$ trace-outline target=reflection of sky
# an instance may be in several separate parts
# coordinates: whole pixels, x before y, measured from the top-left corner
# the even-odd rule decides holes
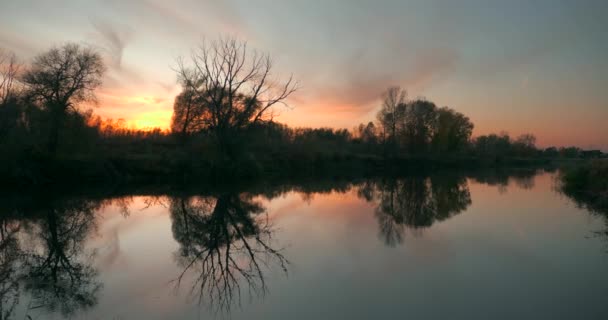
[[[604,57],[607,50],[605,15],[608,5],[602,0],[567,1],[485,1],[473,0],[459,1],[387,0],[383,1],[345,0],[294,2],[229,0],[225,1],[197,0],[164,1],[156,0],[121,1],[115,0],[64,1],[3,0],[0,16],[0,45],[28,57],[56,43],[74,41],[93,44],[104,50],[111,68],[100,96],[102,107],[96,111],[107,117],[122,118],[138,126],[167,125],[170,117],[172,100],[177,91],[174,74],[171,69],[177,56],[187,54],[202,36],[213,38],[220,34],[234,34],[248,40],[252,46],[271,53],[281,74],[294,73],[303,86],[292,102],[294,110],[283,110],[280,120],[293,125],[349,127],[374,118],[380,92],[390,85],[401,85],[409,90],[411,97],[424,96],[442,105],[448,105],[470,116],[476,124],[476,134],[505,130],[517,134],[527,131],[537,134],[541,144],[575,144],[585,147],[607,147],[608,128],[604,123],[608,117],[608,97],[604,87],[607,82],[608,65]]]
[[[242,309],[234,308],[231,319],[280,319],[343,318],[348,319],[399,318],[405,314],[413,318],[532,318],[541,309],[545,318],[591,318],[606,311],[603,296],[607,284],[605,246],[600,239],[590,238],[591,232],[602,228],[603,222],[586,214],[552,190],[553,182],[551,174],[536,176],[528,190],[512,178],[506,188],[469,181],[472,204],[465,211],[426,229],[414,231],[406,229],[403,243],[392,248],[384,245],[374,211],[374,205],[357,198],[355,190],[344,194],[316,194],[310,199],[292,191],[269,201],[263,200],[275,227],[274,242],[291,262],[287,278],[279,272],[270,271],[265,275],[270,294],[262,298],[244,299]],[[107,207],[101,213],[98,227],[86,246],[98,248],[96,263],[104,286],[98,307],[88,315],[129,319],[207,318],[205,311],[185,301],[188,285],[176,292],[170,282],[179,272],[174,259],[178,247],[173,238],[171,220],[167,207],[160,202],[144,210],[146,197],[136,197],[128,203],[131,214],[125,219],[116,205]]]

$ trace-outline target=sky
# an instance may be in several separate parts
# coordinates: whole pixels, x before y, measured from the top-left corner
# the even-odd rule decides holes
[[[608,18],[608,1],[600,0],[458,0],[311,0],[307,1],[239,0],[129,0],[0,0],[0,48],[12,50],[25,61],[53,46],[73,42],[95,47],[104,55],[108,68],[94,112],[104,117],[125,120],[128,125],[139,127],[169,127],[174,97],[179,91],[175,70],[177,57],[185,56],[204,39],[232,36],[248,42],[249,47],[267,53],[273,58],[275,75],[287,78],[293,74],[301,87],[290,99],[288,108],[279,109],[278,121],[294,126],[348,128],[375,119],[382,92],[392,86],[402,86],[412,99],[422,97],[433,101],[439,106],[448,106],[469,116],[475,125],[474,135],[505,131],[514,136],[524,133],[536,134],[539,146],[568,145],[608,150]]]

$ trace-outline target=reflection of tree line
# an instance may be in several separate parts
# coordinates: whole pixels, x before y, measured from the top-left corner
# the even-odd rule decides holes
[[[35,203],[45,205],[41,208],[3,208],[12,214],[0,215],[0,320],[12,318],[18,305],[22,302],[26,305],[26,317],[34,313],[58,312],[66,317],[95,306],[102,285],[97,278],[98,273],[93,264],[94,251],[85,250],[84,241],[96,227],[96,213],[106,202],[102,201],[80,200],[52,201],[48,199],[36,199]],[[169,197],[173,234],[180,246],[175,255],[177,264],[183,269],[174,281],[179,287],[187,278],[192,289],[191,293],[218,310],[227,310],[236,302],[240,302],[242,291],[262,295],[267,289],[264,273],[274,266],[278,266],[283,272],[287,272],[288,261],[273,243],[273,230],[263,205],[248,194],[224,193],[216,197],[203,196]],[[113,202],[124,215],[128,215],[129,202],[120,200]],[[154,196],[152,205],[160,199]],[[28,297],[28,301],[22,301],[24,295]]]
[[[268,288],[264,274],[275,267],[286,273],[289,264],[281,249],[273,239],[273,227],[260,198],[272,199],[292,190],[303,195],[304,200],[311,199],[315,194],[336,192],[341,193],[356,190],[359,197],[374,204],[381,237],[388,246],[401,244],[406,230],[418,230],[429,227],[438,221],[443,221],[465,210],[472,203],[465,175],[443,175],[415,176],[402,179],[372,179],[354,182],[342,181],[309,182],[296,185],[273,187],[266,186],[251,192],[225,191],[212,195],[150,197],[148,206],[169,202],[173,234],[180,247],[174,257],[182,271],[176,275],[175,284],[179,287],[189,287],[193,296],[218,311],[226,311],[235,303],[240,303],[242,292],[256,295],[265,293]],[[96,211],[110,202],[101,200],[73,199],[54,199],[47,197],[19,205],[6,205],[2,207],[7,214],[0,215],[0,320],[10,318],[25,292],[29,300],[25,302],[29,312],[59,312],[66,316],[95,306],[101,287],[93,261],[94,252],[83,247],[87,236],[96,229]],[[489,174],[471,177],[477,181],[497,185],[507,185],[508,178],[499,178]],[[517,176],[516,182],[521,187],[533,186],[533,172]],[[112,202],[124,216],[128,216],[130,204],[124,197]]]
[[[587,210],[591,215],[599,217],[603,220],[605,227],[601,230],[595,230],[593,234],[608,241],[608,161],[603,161],[600,160],[578,165],[580,166],[561,170],[557,180],[556,186],[558,191],[565,195],[575,203],[577,207]]]
[[[387,245],[392,246],[402,243],[405,229],[418,229],[430,227],[437,221],[443,221],[465,210],[472,202],[465,177],[458,176],[442,176],[424,177],[420,176],[397,180],[393,179],[369,181],[361,185],[358,190],[358,195],[367,201],[377,203],[375,214],[378,221],[381,236]]]
[[[506,193],[510,182],[514,182],[519,188],[527,190],[532,189],[535,185],[535,177],[539,172],[539,170],[535,169],[503,170],[493,169],[477,171],[472,175],[469,175],[474,181],[492,186],[497,186],[500,193]],[[552,171],[549,169],[543,169],[543,171]]]

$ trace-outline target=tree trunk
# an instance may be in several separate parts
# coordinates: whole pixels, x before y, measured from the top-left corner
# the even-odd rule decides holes
[[[60,129],[64,115],[64,111],[56,107],[51,110],[51,124],[49,134],[49,138],[47,148],[48,153],[53,157],[56,155],[59,141],[59,135]]]

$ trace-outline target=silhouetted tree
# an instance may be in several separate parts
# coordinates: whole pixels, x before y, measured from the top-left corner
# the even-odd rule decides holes
[[[23,81],[27,88],[27,93],[29,97],[36,101],[49,112],[50,120],[50,128],[48,140],[48,151],[52,154],[56,153],[60,131],[68,112],[78,112],[78,103],[94,101],[95,97],[94,90],[101,86],[101,78],[105,70],[101,56],[91,49],[81,47],[76,44],[67,44],[61,47],[52,49],[35,57],[30,67],[23,76]]]
[[[23,110],[19,104],[19,99],[20,91],[17,85],[17,77],[20,67],[16,57],[13,53],[0,49],[0,139],[5,139],[9,132],[18,125]]]
[[[581,149],[577,147],[563,147],[559,149],[560,156],[564,157],[565,158],[576,158],[580,157],[581,153]]]
[[[196,123],[197,128],[206,129],[213,133],[220,148],[226,153],[231,154],[232,139],[242,130],[252,124],[272,120],[275,115],[273,107],[278,104],[286,104],[285,100],[295,91],[297,86],[292,77],[281,83],[272,78],[272,62],[269,55],[248,50],[247,43],[224,38],[213,42],[203,42],[201,46],[194,50],[187,63],[180,59],[178,63],[178,75],[186,100],[192,104],[178,100],[175,106],[177,116],[173,118],[175,127],[188,127],[192,123]],[[196,114],[189,117],[180,116],[188,113],[184,109],[192,110]]]
[[[536,137],[531,134],[522,134],[516,138],[513,144],[516,152],[518,156],[532,156],[537,153],[536,142]]]
[[[15,98],[17,94],[16,81],[20,66],[14,53],[6,51],[0,48],[0,108],[5,106],[10,100]]]
[[[170,210],[173,222],[173,234],[180,247],[176,256],[180,265],[184,269],[177,279],[177,285],[180,285],[188,271],[193,270],[195,274],[192,286],[192,292],[198,292],[199,303],[207,299],[213,309],[225,311],[229,311],[235,299],[240,303],[242,281],[249,291],[263,295],[267,290],[264,274],[264,268],[269,267],[269,260],[275,260],[285,273],[288,262],[279,250],[272,247],[272,229],[267,217],[263,215],[264,209],[261,204],[251,199],[250,195],[224,194],[216,198],[206,197],[175,198],[171,200]]]
[[[436,114],[437,109],[434,103],[426,100],[419,100],[411,101],[408,105],[405,119],[406,125],[404,131],[408,151],[415,153],[423,153],[429,151],[429,146],[436,127],[436,123],[437,119]]]
[[[362,123],[359,126],[355,128],[353,136],[354,138],[359,140],[365,147],[367,152],[371,152],[374,150],[374,146],[378,145],[378,134],[376,126],[373,122],[370,122],[366,125]]]
[[[406,109],[407,107],[407,92],[399,87],[390,87],[382,96],[383,101],[382,106],[377,115],[377,118],[382,128],[382,137],[385,148],[385,152],[389,151],[394,154],[397,150],[398,144],[398,136],[400,128],[404,125]]]
[[[474,148],[475,152],[479,155],[492,156],[504,156],[508,155],[511,151],[511,139],[508,134],[502,133],[499,135],[493,134],[481,136],[477,137],[474,141]]]
[[[204,102],[199,100],[200,98],[192,89],[185,88],[175,99],[171,125],[171,131],[179,135],[181,139],[184,139],[191,134],[202,131],[205,127],[205,110],[201,110]]]
[[[469,146],[471,136],[474,126],[466,116],[447,107],[444,107],[437,110],[437,116],[436,125],[433,131],[432,140],[432,147],[435,152],[444,153],[451,153],[463,151]]]
[[[543,156],[547,157],[548,158],[556,158],[560,156],[558,149],[555,147],[549,147],[543,150]]]

